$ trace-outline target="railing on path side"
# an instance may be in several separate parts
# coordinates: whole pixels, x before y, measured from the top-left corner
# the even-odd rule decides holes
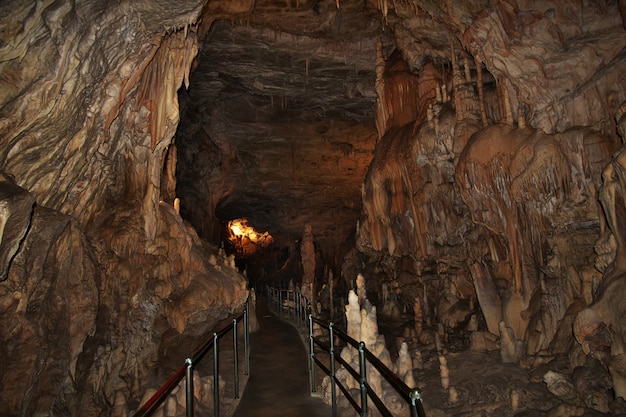
[[[286,318],[293,321],[298,330],[303,331],[308,325],[308,316],[311,310],[311,305],[308,299],[298,291],[278,288],[271,286],[266,286],[266,297],[270,307],[275,307],[275,313],[282,319]]]
[[[426,417],[422,401],[420,389],[409,387],[371,352],[367,349],[364,342],[355,340],[340,329],[332,322],[327,322],[315,317],[311,313],[311,306],[307,298],[296,291],[267,286],[267,298],[270,305],[274,305],[276,312],[281,318],[292,319],[299,330],[308,329],[310,363],[309,367],[311,392],[316,392],[315,364],[331,379],[332,415],[337,417],[337,395],[336,388],[340,389],[353,408],[363,417],[368,417],[368,397],[384,417],[394,417],[369,384],[367,379],[366,364],[373,366],[388,383],[409,406],[411,417]],[[336,378],[336,362],[342,365],[360,385],[360,402],[356,401],[350,394],[347,388]],[[336,337],[357,349],[359,354],[359,370],[355,369],[335,352]],[[328,333],[328,344],[313,335],[314,324],[318,325]],[[316,345],[330,355],[329,366],[325,365],[316,355],[315,350]]]
[[[185,364],[180,367],[158,391],[135,412],[134,417],[148,417],[158,408],[177,385],[185,377],[186,399],[186,417],[194,417],[193,369],[205,356],[211,349],[213,350],[214,380],[214,416],[219,417],[219,340],[232,330],[233,336],[233,346],[234,398],[239,399],[239,346],[237,326],[243,321],[244,375],[249,375],[250,364],[249,359],[250,346],[249,331],[249,305],[247,300],[243,312],[229,323],[217,331],[198,348],[191,357],[185,360]]]

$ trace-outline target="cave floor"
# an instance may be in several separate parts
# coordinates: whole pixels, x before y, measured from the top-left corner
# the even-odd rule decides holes
[[[267,417],[279,415],[283,417],[300,416],[331,416],[331,408],[320,399],[310,395],[307,353],[297,330],[290,324],[277,318],[269,309],[264,299],[259,298],[255,306],[260,329],[250,335],[251,350],[250,355],[250,373],[247,384],[237,408],[234,413],[234,417]]]

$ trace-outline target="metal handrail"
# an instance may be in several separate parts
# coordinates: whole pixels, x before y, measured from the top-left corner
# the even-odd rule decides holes
[[[149,417],[158,407],[185,376],[186,384],[186,417],[193,417],[194,413],[193,380],[193,369],[213,347],[214,369],[214,416],[219,417],[219,339],[233,330],[233,337],[234,359],[233,358],[234,371],[235,399],[239,399],[239,378],[238,345],[237,325],[243,318],[244,334],[244,375],[249,375],[249,345],[249,307],[247,301],[241,314],[219,330],[213,333],[212,337],[206,340],[194,353],[191,358],[187,358],[182,366],[154,394],[135,412],[134,417]]]
[[[390,385],[407,403],[411,412],[411,417],[426,417],[422,401],[421,391],[417,388],[410,388],[400,379],[370,351],[366,347],[364,342],[355,340],[333,323],[324,321],[311,315],[311,306],[306,297],[300,295],[306,302],[297,302],[299,295],[290,296],[299,292],[267,286],[268,301],[276,303],[278,312],[283,319],[283,310],[287,308],[287,319],[291,315],[296,321],[298,329],[303,329],[302,316],[309,317],[305,322],[308,329],[310,362],[309,367],[310,376],[311,392],[316,392],[315,373],[315,364],[331,379],[332,413],[333,417],[337,417],[337,408],[336,387],[340,388],[352,406],[361,416],[366,417],[368,413],[367,397],[369,397],[383,416],[394,417],[369,385],[366,372],[366,362],[370,363]],[[335,361],[340,363],[360,384],[361,400],[359,405],[356,400],[349,395],[348,388],[344,387],[336,377],[335,370]],[[338,355],[334,353],[335,335],[341,340],[357,349],[359,353],[359,370],[355,369]],[[315,355],[315,349],[316,345],[330,354],[330,368],[323,364]],[[328,345],[313,335],[314,324],[319,325],[329,333]],[[283,293],[286,294],[287,303],[284,303]],[[292,297],[294,301],[294,306],[289,305]]]

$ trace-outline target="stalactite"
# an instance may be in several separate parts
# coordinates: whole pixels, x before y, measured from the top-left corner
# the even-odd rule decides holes
[[[479,99],[479,106],[481,114],[481,119],[483,127],[486,127],[488,124],[485,105],[484,96],[483,75],[482,70],[482,64],[479,59],[475,56],[475,62],[477,74],[477,84]]]
[[[378,9],[382,11],[381,12],[383,17],[383,23],[385,23],[386,24],[388,12],[388,0],[378,0]]]
[[[376,77],[375,87],[377,95],[376,125],[379,139],[382,138],[386,131],[386,127],[389,116],[385,94],[385,83],[384,79],[385,61],[383,53],[383,48],[382,41],[379,39],[377,43],[376,66],[375,65]]]
[[[308,78],[309,75],[309,69],[310,61],[310,57],[307,57],[305,61],[305,73]]]
[[[165,175],[162,181],[161,188],[162,194],[162,198],[170,201],[175,197],[176,189],[176,178],[177,154],[177,148],[175,144],[171,144],[168,148],[166,155],[165,171]]]
[[[451,55],[451,61],[453,77],[452,79],[453,81],[453,88],[459,87],[458,86],[461,79],[460,70],[458,66],[458,64],[455,50],[454,45],[454,40],[452,37],[450,41]]]

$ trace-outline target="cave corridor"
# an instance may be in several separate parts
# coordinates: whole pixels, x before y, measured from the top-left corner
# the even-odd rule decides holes
[[[0,416],[127,416],[136,410],[145,392],[160,386],[177,348],[195,343],[244,306],[251,291],[272,284],[297,287],[312,298],[318,315],[343,322],[352,310],[375,323],[373,344],[395,372],[409,367],[403,378],[423,389],[428,416],[626,416],[626,1],[622,0],[4,0],[0,10]],[[351,289],[359,294],[356,307],[348,302]]]

